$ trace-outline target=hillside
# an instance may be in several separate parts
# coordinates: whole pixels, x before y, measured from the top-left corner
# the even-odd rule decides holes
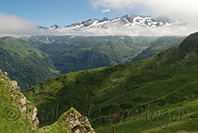
[[[76,36],[78,37],[68,36],[33,36],[29,38],[25,37],[21,38],[6,37],[0,38],[0,62],[1,60],[0,68],[4,71],[8,71],[10,79],[16,79],[19,83],[22,93],[29,88],[46,80],[60,75],[81,70],[87,70],[100,67],[107,66],[111,66],[116,64],[120,64],[128,62],[134,57],[147,47],[151,45],[157,38],[155,37],[118,37],[120,36],[112,37],[84,37]]]
[[[3,133],[9,133],[7,132],[16,133],[30,133],[61,132],[70,132],[75,133],[84,132],[95,133],[94,129],[92,128],[88,119],[84,117],[78,112],[73,108],[69,109],[68,111],[63,113],[56,123],[47,127],[39,128],[39,119],[35,116],[37,116],[37,112],[41,112],[34,106],[34,104],[27,100],[25,96],[20,92],[20,88],[16,85],[18,85],[17,81],[13,81],[8,78],[7,76],[7,72],[2,72],[0,69],[0,99],[1,97],[0,106],[0,112],[3,112],[0,116],[0,132]],[[45,118],[48,119],[48,117]]]
[[[154,42],[151,46],[144,50],[134,58],[130,61],[133,62],[135,62],[140,60],[144,60],[154,56],[155,55],[156,55],[161,52],[164,51],[169,48],[179,45],[185,38],[186,37],[172,37],[164,36],[166,37],[161,37],[156,40],[156,42]]]
[[[20,88],[21,86],[21,91],[23,92],[29,88],[46,80],[55,77],[59,75],[59,73],[55,67],[53,62],[46,53],[43,52],[39,50],[32,45],[27,41],[21,38],[5,37],[1,38],[0,39],[0,68],[4,71],[8,72],[9,74],[10,79],[16,79],[19,83]]]
[[[109,66],[126,63],[128,62],[143,50],[151,45],[158,37],[143,37],[111,36],[93,37],[71,36],[36,36],[38,37],[33,37],[28,40],[33,44],[40,50],[48,54],[53,61],[56,68],[58,70],[63,74],[71,72],[75,72],[81,70],[87,70],[96,68],[100,67]]]
[[[38,118],[36,117],[37,113],[37,108],[32,103],[28,101],[24,95],[20,92],[20,88],[17,85],[19,84],[15,81],[10,80],[7,76],[7,73],[0,70],[0,113],[1,111],[0,120],[0,132],[5,133],[11,132],[14,133],[22,132],[25,133],[37,133],[37,129],[39,124]]]
[[[19,83],[22,93],[29,88],[46,80],[66,73],[92,69],[107,66],[112,66],[118,64],[122,64],[130,62],[131,60],[136,61],[136,59],[145,59],[155,55],[156,54],[161,51],[172,46],[178,45],[181,41],[181,37],[164,37],[157,39],[157,37],[126,37],[121,36],[91,37],[69,36],[35,36],[28,38],[16,38],[8,37],[0,38],[0,52],[1,56],[0,61],[2,62],[0,65],[3,71],[8,71],[10,79],[16,79]]]
[[[188,132],[198,131],[197,125],[198,115],[197,111],[198,107],[198,102],[197,97],[198,93],[197,89],[198,81],[198,68],[197,70],[198,58],[198,33],[194,33],[186,38],[179,46],[171,48],[165,51],[160,53],[153,57],[143,61],[131,63],[116,65],[109,67],[104,67],[96,69],[82,71],[71,73],[55,78],[46,81],[29,89],[23,94],[38,107],[38,110],[43,110],[46,112],[37,114],[39,119],[42,116],[46,116],[50,109],[57,109],[60,114],[69,109],[71,106],[76,108],[81,114],[88,117],[92,125],[97,133],[112,132],[111,125],[113,122],[115,125],[116,132],[130,132],[134,133],[139,132]],[[40,121],[40,126],[48,125],[55,122],[57,118],[53,118],[49,121],[43,120]],[[134,119],[135,115],[142,118]],[[156,113],[149,114],[146,112],[154,112]]]

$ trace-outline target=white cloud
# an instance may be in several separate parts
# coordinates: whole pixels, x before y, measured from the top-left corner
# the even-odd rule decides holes
[[[128,12],[127,10],[137,8],[144,7],[142,11],[139,12],[146,12],[158,14],[163,15],[167,15],[176,14],[180,16],[184,13],[184,15],[189,14],[189,13],[196,14],[198,10],[197,5],[198,5],[198,1],[196,0],[90,0],[90,2],[93,8],[95,8],[95,9],[100,7],[118,10],[126,10],[126,12]]]
[[[179,26],[161,27],[155,28],[151,27],[133,26],[127,27],[123,27],[118,24],[115,23],[108,26],[108,29],[100,28],[86,28],[78,30],[73,31],[75,30],[68,28],[64,28],[60,30],[49,31],[51,32],[51,34],[59,35],[74,35],[93,36],[115,36],[119,35],[128,36],[168,36],[173,36],[177,35],[186,36],[194,32],[196,32],[196,30],[194,30],[186,28],[186,26]],[[48,31],[45,31],[45,34],[50,34]]]
[[[90,2],[93,8],[95,9],[100,7],[105,8],[113,9],[119,11],[125,11],[125,13],[127,13],[131,12],[136,9],[137,11],[139,8],[139,13],[142,14],[161,15],[165,16],[169,16],[192,19],[198,21],[198,15],[197,17],[198,7],[198,0],[90,0]]]
[[[101,12],[108,12],[114,10],[120,11],[125,14],[127,13],[131,13],[138,10],[140,14],[148,14],[158,16],[163,16],[174,17],[177,19],[182,19],[187,22],[187,25],[179,26],[164,27],[152,28],[148,28],[137,26],[133,26],[126,28],[127,27],[122,27],[118,25],[114,25],[106,29],[102,29],[94,28],[86,29],[75,31],[71,29],[63,28],[64,29],[59,31],[57,30],[39,30],[35,21],[18,17],[14,15],[0,14],[0,36],[12,36],[35,35],[81,35],[94,36],[117,35],[125,35],[134,36],[138,35],[147,36],[152,36],[175,35],[187,35],[198,30],[198,0],[90,0],[91,4],[94,9],[100,8],[105,9]],[[119,17],[118,15],[114,17]]]
[[[14,15],[1,14],[0,12],[0,36],[16,36],[31,35],[38,34],[39,30],[38,32],[37,23],[35,21],[27,19],[24,19]]]
[[[103,12],[103,13],[112,11],[110,9],[106,9],[101,11]]]
[[[178,34],[182,31],[181,30],[185,28],[186,32],[189,31],[193,31],[191,32],[198,30],[198,14],[197,16],[198,10],[198,0],[90,0],[91,5],[94,9],[101,8],[106,8],[119,11],[120,12],[125,14],[128,13],[138,12],[143,15],[148,14],[156,16],[164,16],[173,17],[177,19],[180,19],[188,23],[187,24],[187,25],[181,29],[175,27],[175,29],[171,29],[165,28],[168,30],[170,30],[175,33]],[[169,32],[171,31],[166,31]]]

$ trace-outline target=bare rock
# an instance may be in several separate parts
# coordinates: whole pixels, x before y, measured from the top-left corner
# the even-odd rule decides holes
[[[8,73],[6,72],[2,72],[0,69],[0,76],[7,77]]]
[[[11,85],[14,89],[16,89],[18,85],[17,81],[13,81],[12,80]]]
[[[38,130],[39,125],[39,121],[37,117],[36,117],[34,121],[33,119],[33,123],[36,127]]]
[[[90,123],[87,117],[85,117],[81,116],[81,114],[77,112],[74,108],[71,108],[69,111],[69,112],[65,120],[65,122],[69,123],[70,126],[72,130],[72,132],[77,133],[81,133],[82,131],[88,133],[95,133],[94,129],[92,128]]]

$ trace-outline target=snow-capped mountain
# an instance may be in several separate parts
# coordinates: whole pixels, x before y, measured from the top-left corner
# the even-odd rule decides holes
[[[38,27],[41,29],[59,30],[64,29],[81,30],[85,29],[94,28],[106,29],[114,27],[129,27],[133,26],[150,27],[164,27],[176,25],[183,25],[184,23],[177,20],[173,18],[169,17],[162,17],[144,16],[139,16],[132,14],[128,14],[124,16],[122,16],[122,17],[109,20],[108,18],[103,18],[102,20],[94,19],[90,19],[86,21],[84,21],[80,23],[76,23],[63,27],[62,28],[57,25],[54,25],[49,28],[44,27],[40,26]]]

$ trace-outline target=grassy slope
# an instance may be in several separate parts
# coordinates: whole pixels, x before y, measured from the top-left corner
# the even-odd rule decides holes
[[[33,86],[37,84],[42,83],[41,82],[53,77],[58,76],[59,73],[57,71],[52,61],[49,57],[48,55],[37,49],[33,46],[27,41],[21,38],[21,39],[14,38],[10,37],[2,37],[4,38],[0,38],[0,68],[4,71],[8,72],[11,79],[16,79],[19,83],[20,88],[21,86],[21,91],[24,91]]]
[[[111,108],[116,106],[116,109],[111,112],[111,115],[129,109],[133,110],[135,106],[145,106],[149,103],[152,107],[151,111],[158,109],[163,110],[167,108],[171,110],[177,109],[180,104],[182,107],[178,109],[189,110],[192,121],[184,120],[180,122],[177,121],[170,124],[166,130],[160,128],[158,122],[143,122],[139,120],[137,123],[129,120],[116,124],[116,132],[138,132],[142,131],[149,132],[155,131],[160,132],[192,131],[197,130],[194,125],[197,125],[197,115],[196,111],[197,107],[197,101],[196,101],[198,93],[197,88],[198,71],[197,67],[198,39],[198,33],[195,33],[184,40],[182,44],[177,47],[174,47],[162,52],[155,56],[144,61],[108,67],[66,74],[56,78],[48,80],[38,85],[33,87],[24,93],[38,108],[40,110],[44,110],[46,113],[39,114],[39,118],[47,115],[48,111],[52,109],[56,110],[57,106],[59,115],[72,106],[76,108],[81,114],[88,115],[92,123],[92,126],[96,128],[96,132],[100,132],[104,133],[111,130],[111,125],[103,127],[103,124],[97,120],[100,115],[103,119],[107,117]],[[56,121],[55,118],[50,121],[42,120],[40,122],[42,126],[50,124]],[[89,108],[91,109],[89,114]]]
[[[144,60],[154,56],[155,55],[156,55],[161,52],[169,48],[179,45],[184,39],[184,37],[170,37],[166,36],[168,37],[162,37],[157,39],[155,43],[153,44],[148,48],[144,50],[134,58],[130,61],[133,62],[135,62],[140,60]]]
[[[32,122],[30,118],[27,118],[26,113],[28,113],[29,115],[34,108],[33,104],[26,100],[26,104],[22,105],[21,106],[22,102],[21,99],[23,99],[23,95],[20,91],[20,87],[15,88],[11,85],[12,83],[17,81],[12,81],[7,77],[2,76],[0,70],[0,113],[1,111],[0,120],[0,132],[3,133],[43,133],[47,132],[52,133],[59,132],[70,132],[71,128],[69,124],[70,123],[64,122],[67,117],[69,113],[72,113],[76,115],[76,116],[80,116],[79,112],[78,112],[73,108],[66,112],[61,116],[57,122],[52,125],[41,128],[38,131],[35,126]],[[25,113],[19,110],[19,105],[20,105],[22,109],[25,105],[29,104],[29,106],[24,108],[28,110]],[[90,125],[88,121],[84,124],[85,127]],[[84,117],[81,118],[84,119]]]
[[[29,88],[46,80],[57,76],[63,74],[80,70],[90,69],[99,67],[104,66],[109,66],[120,63],[124,63],[128,61],[144,49],[143,47],[148,46],[157,38],[153,37],[136,37],[135,39],[130,37],[125,37],[124,39],[119,37],[78,37],[70,38],[70,36],[46,36],[40,36],[38,37],[34,36],[30,38],[18,38],[6,37],[0,38],[0,62],[1,60],[0,68],[4,71],[8,71],[10,79],[16,79],[19,83],[22,93]],[[42,49],[40,50],[36,48]]]
[[[3,133],[37,133],[37,130],[32,130],[37,128],[32,124],[31,120],[27,120],[26,115],[24,112],[21,112],[21,115],[19,115],[17,108],[12,107],[13,108],[6,108],[11,105],[18,106],[20,103],[19,99],[21,98],[23,94],[21,93],[20,92],[20,88],[18,87],[15,89],[12,87],[10,83],[13,82],[8,78],[4,77],[0,75],[0,113],[1,111],[0,120],[0,132]],[[12,95],[16,95],[16,101],[13,101],[13,99]],[[20,116],[19,118],[19,119],[14,120],[16,117]],[[9,110],[14,108],[15,112],[15,114],[13,110]],[[13,119],[14,121],[12,121]],[[12,117],[14,118],[11,118]]]

